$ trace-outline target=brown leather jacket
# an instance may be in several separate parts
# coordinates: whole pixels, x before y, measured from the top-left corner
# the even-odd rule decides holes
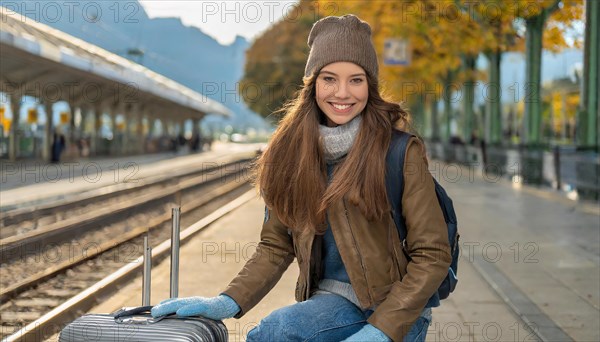
[[[418,139],[412,137],[407,147],[404,171],[404,186],[402,205],[408,233],[405,246],[402,246],[391,214],[380,221],[368,222],[358,208],[345,199],[338,201],[328,211],[329,222],[342,259],[354,290],[363,310],[377,305],[368,322],[378,328],[395,341],[402,341],[447,273],[451,258],[445,221],[435,193],[433,179],[428,170],[424,147]],[[296,301],[303,301],[309,298],[319,281],[322,237],[311,234],[299,234],[290,230],[281,223],[273,212],[268,209],[256,252],[223,293],[233,298],[242,309],[236,317],[241,317],[253,307],[274,287],[296,256],[300,270],[295,293]]]

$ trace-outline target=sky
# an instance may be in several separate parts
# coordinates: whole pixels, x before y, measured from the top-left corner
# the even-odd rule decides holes
[[[140,2],[150,18],[161,17],[179,17],[185,25],[198,27],[203,32],[213,37],[222,45],[228,45],[232,43],[237,35],[242,36],[250,40],[261,33],[268,27],[283,17],[290,17],[294,14],[289,11],[298,0],[254,1],[225,1],[195,0],[141,0]]]

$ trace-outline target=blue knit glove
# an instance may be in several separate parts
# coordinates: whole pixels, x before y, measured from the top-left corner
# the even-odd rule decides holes
[[[218,295],[220,296],[210,298],[200,297],[173,298],[165,300],[152,308],[151,313],[154,318],[174,313],[180,316],[201,316],[216,320],[220,320],[233,317],[240,311],[239,305],[230,297],[226,295]]]
[[[371,324],[367,324],[357,332],[346,339],[342,342],[390,342],[392,341],[387,335],[377,328]]]

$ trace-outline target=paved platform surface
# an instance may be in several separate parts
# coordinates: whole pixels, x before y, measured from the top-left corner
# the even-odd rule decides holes
[[[459,169],[433,161],[430,168],[452,197],[459,220],[462,254],[459,266],[459,282],[457,290],[434,311],[432,321],[426,341],[600,341],[600,217],[597,204],[572,202],[548,192],[481,174],[478,170]],[[223,217],[183,245],[181,251],[180,296],[213,296],[219,293],[237,273],[254,251],[263,219],[264,207],[261,199],[252,199],[244,205]],[[297,264],[293,263],[275,288],[257,306],[241,319],[229,319],[225,321],[230,334],[230,341],[244,341],[246,333],[274,309],[294,303],[293,293],[298,272]],[[138,306],[141,302],[141,278],[137,278],[111,298],[101,298],[102,303],[89,312],[110,312],[124,306]],[[153,267],[152,305],[169,296],[169,264],[167,260]]]
[[[600,219],[593,207],[566,202],[559,198],[545,195],[520,184],[511,183],[475,174],[472,178],[463,170],[459,178],[448,173],[438,178],[453,198],[460,225],[462,255],[459,267],[459,284],[457,290],[434,311],[433,320],[428,332],[427,341],[534,341],[538,340],[559,341],[600,341],[600,308],[599,304],[600,274]],[[219,293],[237,273],[252,253],[256,245],[263,217],[263,202],[258,199],[253,199],[215,223],[182,247],[181,254],[180,296],[213,296]],[[247,332],[274,309],[294,303],[293,294],[298,270],[294,262],[275,288],[261,303],[241,319],[230,319],[225,321],[233,341],[243,341]],[[103,301],[93,312],[109,312],[123,306],[137,306],[141,300],[141,279],[137,279],[116,295]],[[152,303],[155,304],[169,296],[169,262],[154,266],[153,275]],[[446,166],[439,164],[441,171]]]
[[[180,296],[213,296],[219,293],[238,272],[254,249],[260,229],[264,207],[261,200],[255,199],[225,217],[183,246],[181,250]],[[489,322],[499,325],[505,335],[513,328],[517,334],[526,335],[525,329],[518,324],[519,320],[478,274],[470,263],[462,261],[460,269],[461,286],[453,296],[434,312],[434,321],[429,330],[428,341],[442,341],[455,340],[466,341],[479,340],[476,329],[470,334],[467,328],[475,322],[482,326]],[[230,341],[245,341],[245,336],[262,318],[275,309],[295,302],[293,294],[298,273],[297,264],[293,263],[273,290],[257,306],[241,319],[231,319],[225,320],[230,336]],[[141,304],[141,278],[138,278],[116,295],[103,301],[104,303],[94,308],[89,312],[111,312],[123,306],[135,306]],[[167,261],[154,267],[152,275],[152,305],[169,296],[169,263]]]
[[[571,201],[555,193],[516,182],[505,181],[473,169],[459,168],[434,161],[430,167],[452,197],[458,217],[463,261],[459,267],[459,289],[438,310],[438,317],[458,315],[462,319],[463,334],[471,329],[473,341],[530,341],[539,337],[551,341],[600,341],[600,308],[599,304],[600,286],[600,217],[597,203],[579,203]],[[467,278],[470,267],[494,289],[494,296],[487,296],[487,291],[473,279]],[[502,306],[508,307],[526,321],[502,315]],[[436,340],[454,340],[453,336],[446,335]],[[447,321],[446,326],[450,328],[453,323]]]

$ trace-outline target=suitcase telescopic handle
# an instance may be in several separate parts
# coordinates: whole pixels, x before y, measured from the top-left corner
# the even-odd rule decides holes
[[[139,307],[136,307],[131,309],[123,310],[119,310],[119,311],[115,313],[113,317],[116,319],[123,317],[142,314],[145,313],[150,313],[153,306],[143,306]]]
[[[175,318],[180,317],[174,313],[165,315],[158,317],[154,317],[150,316],[153,305],[149,305],[147,306],[143,306],[131,308],[123,308],[112,315],[116,323],[127,324],[152,324],[157,323],[161,321],[165,318]]]
[[[179,268],[179,260],[180,238],[180,207],[172,208],[172,226],[171,249],[171,262],[170,285],[170,298],[174,298],[178,297],[178,290]]]
[[[149,232],[146,232],[143,238],[144,249],[143,260],[143,273],[142,296],[142,306],[150,306],[151,290],[151,279],[152,257],[152,249],[149,242]]]

